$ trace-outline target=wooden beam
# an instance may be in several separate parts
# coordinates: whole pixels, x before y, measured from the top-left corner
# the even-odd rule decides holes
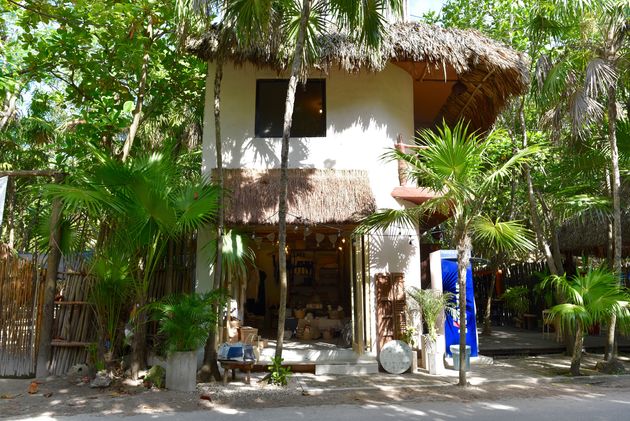
[[[488,73],[483,79],[476,87],[474,91],[470,94],[470,96],[468,100],[460,112],[458,118],[458,120],[460,120],[464,112],[468,107],[474,96],[480,89],[481,87],[490,76],[494,73],[495,69],[494,69]]]

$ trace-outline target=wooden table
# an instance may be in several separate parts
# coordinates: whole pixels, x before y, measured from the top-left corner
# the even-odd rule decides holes
[[[226,384],[228,379],[228,374],[229,370],[232,370],[232,380],[234,381],[236,378],[236,370],[238,369],[246,374],[245,382],[250,385],[250,375],[255,361],[247,361],[225,360],[220,360],[219,362],[224,370],[223,377],[223,383]]]

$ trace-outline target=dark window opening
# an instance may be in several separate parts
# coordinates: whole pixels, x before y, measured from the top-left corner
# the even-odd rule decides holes
[[[291,131],[291,137],[326,137],[325,79],[310,79],[306,84],[298,83],[296,94]],[[282,137],[286,96],[288,87],[288,80],[276,79],[263,79],[257,80],[256,101],[255,137]]]

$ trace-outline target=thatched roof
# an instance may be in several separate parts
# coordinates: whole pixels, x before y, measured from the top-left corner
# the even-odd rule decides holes
[[[341,34],[330,34],[319,40],[321,55],[314,67],[327,73],[334,65],[350,73],[364,70],[376,72],[384,69],[388,62],[426,62],[438,68],[451,67],[456,71],[459,81],[465,89],[459,89],[450,96],[439,117],[453,123],[463,117],[469,120],[475,128],[486,128],[490,126],[509,98],[525,92],[529,83],[529,60],[526,55],[519,53],[473,30],[446,29],[421,23],[397,23],[391,25],[379,51],[372,52],[360,47],[348,36]],[[237,64],[251,63],[258,66],[272,68],[280,72],[288,69],[289,57],[284,49],[271,47],[275,44],[271,42],[249,48],[232,47],[228,54],[229,59]],[[215,31],[211,31],[201,38],[187,40],[187,50],[205,60],[215,60],[217,51],[217,35]]]
[[[377,210],[366,170],[303,169],[288,169],[288,223],[306,223],[335,224],[354,223]],[[226,203],[226,222],[232,224],[252,224],[257,225],[276,224],[278,220],[278,207],[280,170],[224,169],[225,187],[230,191]],[[298,220],[298,215],[303,220]]]
[[[565,225],[560,228],[558,237],[561,251],[570,253],[574,255],[589,254],[605,256],[609,241],[608,236],[608,219],[601,217],[588,217],[581,221],[574,221]],[[630,256],[630,209],[627,209],[622,215],[622,254],[625,256]]]
[[[608,235],[608,228],[609,218],[596,214],[584,217],[579,220],[572,220],[566,223],[560,228],[558,236],[561,251],[570,253],[574,255],[580,255],[584,253],[605,256],[609,242]],[[621,224],[622,232],[622,254],[625,256],[630,256],[630,181],[622,182],[620,193],[622,212]]]

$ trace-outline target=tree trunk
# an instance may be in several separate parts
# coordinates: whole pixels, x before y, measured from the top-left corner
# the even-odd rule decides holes
[[[144,311],[140,310],[146,305],[146,301],[143,296],[136,309],[139,313],[137,314],[134,322],[135,326],[131,346],[132,350],[130,372],[131,370],[131,377],[134,381],[138,379],[139,371],[144,369],[146,365],[146,333],[147,329],[146,322],[146,315]]]
[[[496,283],[496,279],[501,276],[499,269],[493,267],[494,272],[492,277],[491,282],[487,296],[486,305],[483,324],[482,335],[486,336],[490,336],[492,334],[491,319],[492,299]]]
[[[583,328],[582,323],[578,319],[576,327],[574,347],[572,355],[570,370],[571,375],[576,376],[580,376],[580,368],[582,355],[583,341]]]
[[[153,36],[152,17],[148,16],[147,35],[148,39],[145,45],[141,73],[135,107],[133,113],[133,119],[129,129],[129,131],[123,146],[123,152],[122,161],[124,162],[128,157],[139,127],[146,88],[150,55],[150,49]]]
[[[523,165],[527,186],[528,201],[529,203],[532,226],[536,234],[537,242],[540,251],[544,255],[551,274],[556,275],[560,274],[555,262],[553,255],[544,235],[537,210],[535,194],[532,181],[530,168],[528,164]],[[528,141],[527,134],[527,130],[524,112],[524,108],[525,98],[523,97],[519,111],[519,118],[521,126],[523,139],[522,140],[522,144],[524,148],[527,147]]]
[[[612,184],[613,214],[613,251],[614,255],[613,262],[613,269],[621,283],[622,265],[621,261],[622,247],[621,218],[620,189],[620,185],[619,156],[616,135],[616,122],[617,118],[616,103],[616,87],[613,83],[608,89],[608,130],[609,144],[611,152]],[[615,356],[614,344],[615,340],[616,317],[613,315],[610,320],[605,357],[607,361],[613,359]]]
[[[459,367],[459,386],[467,386],[467,373],[465,369],[466,353],[466,332],[467,328],[466,309],[466,274],[468,265],[470,260],[471,248],[471,240],[467,233],[458,234],[457,249],[458,275],[459,301],[459,320],[460,328],[459,340],[460,344]]]
[[[0,131],[7,127],[10,121],[16,110],[16,103],[18,98],[17,94],[7,92],[4,109],[2,113],[2,117],[0,120]]]
[[[53,198],[52,205],[50,225],[49,249],[47,261],[47,265],[41,326],[36,367],[36,378],[42,378],[49,375],[48,366],[51,356],[51,346],[54,311],[54,300],[56,293],[56,287],[58,270],[61,254],[59,247],[61,243],[61,229],[62,203],[60,198]],[[55,183],[61,183],[63,176],[55,176]]]
[[[9,247],[13,249],[15,244],[15,212],[16,198],[17,200],[15,181],[10,176],[7,181],[7,196],[6,200],[8,205],[6,209],[7,221],[7,243]],[[2,222],[0,220],[0,225]]]
[[[555,224],[552,223],[550,229],[551,233],[552,253],[554,257],[554,261],[557,269],[560,273],[565,273],[564,265],[562,261],[562,254],[560,250],[560,245],[558,235],[558,230]]]
[[[610,271],[614,271],[614,229],[613,222],[609,218],[607,221],[607,237],[606,252],[607,266]],[[612,198],[612,180],[613,176],[612,172],[612,168],[607,168],[605,179],[606,183],[606,191],[610,198]]]
[[[295,48],[286,98],[283,131],[281,155],[280,189],[279,206],[279,267],[280,289],[280,299],[278,311],[278,317],[277,340],[275,354],[276,359],[281,358],[283,349],[284,329],[286,314],[287,283],[286,260],[286,222],[287,206],[289,141],[294,107],[295,94],[304,46],[305,34],[310,13],[310,0],[303,0],[297,40]]]
[[[216,256],[214,272],[214,284],[215,288],[221,284],[222,268],[222,259],[224,224],[224,195],[223,190],[224,186],[222,152],[221,126],[220,117],[220,102],[221,86],[223,74],[223,58],[220,54],[217,58],[216,65],[214,83],[214,108],[215,130],[215,144],[217,165],[216,172],[216,182],[220,189],[219,194],[217,220],[217,237]],[[216,344],[216,329],[210,332],[205,348],[204,357],[204,363],[201,370],[201,381],[208,381],[211,375],[217,381],[221,380],[221,375],[218,366]]]

